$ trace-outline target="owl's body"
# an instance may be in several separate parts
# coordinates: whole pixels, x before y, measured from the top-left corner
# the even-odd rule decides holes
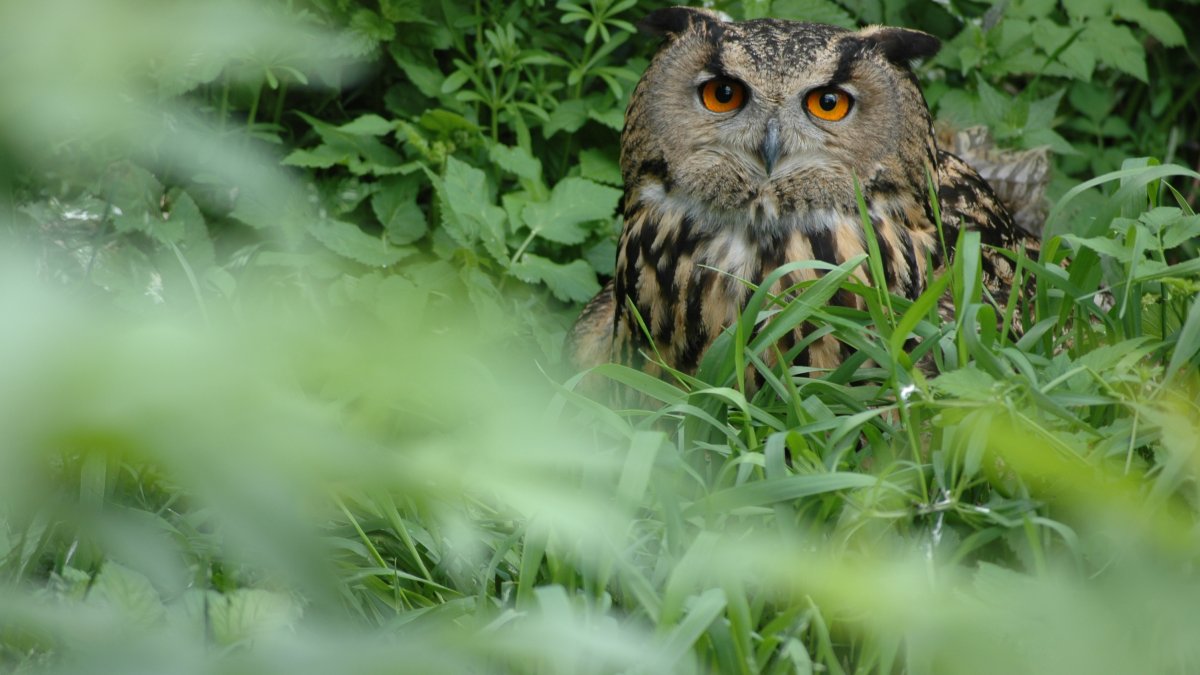
[[[907,61],[936,53],[938,40],[913,30],[874,27],[854,32],[826,25],[770,20],[734,23],[704,9],[674,8],[652,13],[642,25],[669,36],[634,91],[628,110],[621,154],[625,218],[613,281],[587,306],[573,329],[569,348],[573,362],[580,368],[611,360],[658,371],[643,355],[655,355],[673,368],[689,373],[718,334],[736,320],[751,294],[745,282],[758,283],[773,270],[791,261],[818,260],[837,265],[868,250],[854,187],[857,178],[880,249],[888,290],[915,299],[925,288],[927,271],[944,263],[926,176],[935,184],[947,243],[952,243],[959,227],[977,229],[984,243],[1011,247],[1017,236],[1007,210],[970,166],[937,147],[927,107]],[[833,367],[846,357],[837,341],[823,337],[801,353],[800,361],[817,368]],[[998,289],[1011,279],[1011,269],[1002,256],[984,256],[985,281]],[[816,270],[800,269],[781,280],[782,289],[817,276]],[[840,291],[833,302],[854,306],[858,296]],[[866,282],[865,266],[856,272]],[[639,315],[654,344],[637,321]]]

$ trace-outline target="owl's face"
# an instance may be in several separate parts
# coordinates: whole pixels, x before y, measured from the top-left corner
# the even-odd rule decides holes
[[[622,161],[627,187],[660,188],[712,211],[735,214],[759,224],[776,222],[780,215],[854,205],[854,176],[863,184],[895,184],[923,180],[925,161],[932,151],[928,111],[906,60],[936,53],[937,39],[920,32],[891,28],[871,28],[853,32],[827,25],[771,20],[731,23],[704,9],[672,8],[648,16],[647,25],[670,36],[639,84],[629,111]]]

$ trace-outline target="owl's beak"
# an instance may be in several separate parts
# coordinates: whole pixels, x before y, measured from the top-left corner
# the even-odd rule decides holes
[[[765,167],[768,177],[771,173],[781,150],[780,125],[777,118],[773,117],[767,122],[765,134],[759,149],[761,158]]]

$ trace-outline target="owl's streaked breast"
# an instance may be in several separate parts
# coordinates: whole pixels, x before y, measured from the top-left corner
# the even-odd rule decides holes
[[[837,265],[867,251],[862,223],[856,211],[823,208],[770,212],[762,208],[730,213],[717,212],[696,200],[667,193],[660,184],[644,185],[635,202],[627,206],[626,225],[619,247],[615,289],[616,297],[630,300],[653,339],[653,345],[646,344],[636,319],[620,322],[615,339],[622,361],[639,362],[638,347],[654,352],[671,366],[686,371],[695,368],[702,353],[723,329],[735,322],[755,286],[777,268],[792,260],[818,260]],[[914,296],[920,292],[921,271],[932,245],[932,237],[913,237],[911,225],[898,221],[906,212],[873,205],[872,219],[885,263],[885,274],[893,292]],[[795,284],[816,279],[819,271],[803,268],[785,276],[773,291],[778,292]],[[839,357],[835,350],[816,348],[808,360],[813,366],[830,367]],[[839,297],[840,304],[860,306],[858,297],[846,292]],[[867,282],[865,265],[855,272]]]

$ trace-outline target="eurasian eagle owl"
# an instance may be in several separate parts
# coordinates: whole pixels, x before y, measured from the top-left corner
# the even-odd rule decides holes
[[[735,23],[708,9],[677,7],[651,12],[641,27],[667,37],[631,96],[621,148],[624,223],[613,280],[586,307],[569,336],[569,356],[578,368],[613,360],[658,372],[642,355],[656,353],[672,368],[691,373],[714,338],[737,319],[751,293],[744,281],[757,283],[786,262],[817,259],[837,265],[868,250],[854,185],[857,178],[879,246],[887,287],[895,294],[915,298],[925,289],[927,270],[943,265],[946,257],[936,227],[928,180],[934,181],[946,243],[953,245],[959,228],[978,229],[984,245],[1009,247],[1023,239],[1007,209],[970,165],[938,147],[926,103],[908,62],[934,55],[941,43],[929,34],[901,28],[869,27],[856,32],[822,24],[763,19]],[[836,366],[845,356],[843,346],[828,335],[808,346],[798,360],[821,369]],[[998,294],[1012,280],[1009,260],[984,248],[984,282]],[[783,278],[782,288],[815,277],[816,271],[803,268]],[[840,291],[833,302],[852,305],[862,298]],[[632,310],[636,310],[650,335],[648,339]],[[802,326],[789,339],[801,339]]]

